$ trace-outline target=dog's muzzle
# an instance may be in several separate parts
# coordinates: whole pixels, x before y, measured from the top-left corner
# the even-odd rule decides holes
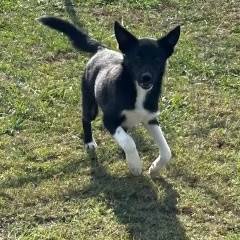
[[[153,84],[153,78],[151,73],[147,72],[142,74],[139,82],[139,87],[140,85],[143,89],[147,90],[151,88],[152,88]]]

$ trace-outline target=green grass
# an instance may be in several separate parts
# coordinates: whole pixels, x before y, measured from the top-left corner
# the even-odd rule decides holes
[[[158,150],[142,127],[132,131],[144,163],[144,174],[140,177],[131,177],[121,152],[109,135],[103,128],[100,116],[94,123],[94,134],[99,146],[96,161],[87,155],[83,150],[79,105],[81,94],[79,84],[79,77],[82,73],[88,57],[73,50],[65,37],[40,25],[35,19],[46,14],[67,17],[61,0],[16,1],[2,0],[0,4],[0,239],[73,239],[172,240],[189,239],[240,240],[240,121],[240,80],[240,60],[239,55],[240,39],[239,16],[240,3],[236,0],[229,1],[219,0],[199,1],[161,0],[110,1],[100,0],[77,1],[76,7],[82,23],[87,27],[90,34],[112,48],[117,49],[112,27],[114,20],[123,21],[125,25],[138,36],[147,36],[158,37],[178,23],[182,24],[182,35],[175,54],[170,61],[162,99],[160,121],[173,153],[173,160],[158,180],[151,180],[146,171],[151,163],[157,156]]]

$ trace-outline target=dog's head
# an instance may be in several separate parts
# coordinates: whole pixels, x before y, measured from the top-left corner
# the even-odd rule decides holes
[[[137,38],[117,22],[115,22],[114,29],[119,48],[124,55],[124,61],[123,63],[139,86],[146,90],[151,89],[156,82],[161,80],[161,76],[162,76],[164,72],[167,59],[172,55],[175,46],[178,41],[180,34],[180,26],[178,26],[171,31],[163,37],[155,40],[147,38],[139,39]]]

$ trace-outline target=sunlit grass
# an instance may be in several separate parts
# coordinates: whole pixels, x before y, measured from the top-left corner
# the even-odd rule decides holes
[[[160,105],[161,113],[159,119],[173,153],[173,160],[166,170],[162,170],[160,179],[152,181],[147,174],[148,168],[159,152],[142,127],[132,131],[144,163],[144,175],[137,178],[130,175],[121,152],[109,135],[103,128],[100,116],[94,123],[94,134],[99,147],[97,151],[97,160],[92,160],[84,151],[82,143],[80,78],[88,57],[73,50],[65,37],[40,25],[35,19],[45,14],[68,18],[61,0],[48,1],[12,1],[2,0],[0,4],[0,181],[0,239],[113,239],[140,240],[217,239],[236,240],[240,238],[240,194],[239,159],[240,133],[239,86],[240,60],[238,51],[240,44],[239,17],[239,1],[192,1],[186,0],[142,1],[77,1],[76,8],[79,17],[92,36],[112,48],[117,49],[112,27],[114,20],[122,21],[127,28],[138,36],[159,37],[177,24],[182,23],[182,35],[175,53],[169,63],[168,73],[165,79],[163,97]]]

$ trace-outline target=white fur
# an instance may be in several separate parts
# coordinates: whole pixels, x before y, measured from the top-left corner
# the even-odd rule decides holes
[[[149,172],[151,176],[155,176],[158,175],[160,169],[165,166],[167,162],[171,159],[171,151],[169,147],[161,129],[158,125],[151,124],[147,124],[145,125],[150,134],[153,138],[155,142],[158,146],[160,151],[160,153],[157,159],[154,161],[149,169]]]
[[[156,112],[153,113],[146,110],[143,105],[147,94],[151,89],[146,90],[142,88],[137,84],[136,85],[137,95],[135,105],[135,109],[131,110],[126,110],[122,111],[122,115],[124,115],[126,119],[125,120],[122,124],[124,127],[131,128],[135,126],[141,122],[146,123],[150,121],[150,120],[154,118],[159,114]]]
[[[127,162],[130,170],[132,174],[136,176],[141,174],[142,170],[142,163],[139,156],[134,140],[124,131],[122,127],[118,127],[116,130],[115,134],[113,136],[114,138],[124,151],[125,153]]]
[[[93,150],[97,148],[97,145],[94,139],[93,140],[93,141],[86,144],[85,145],[85,149],[88,150]]]

